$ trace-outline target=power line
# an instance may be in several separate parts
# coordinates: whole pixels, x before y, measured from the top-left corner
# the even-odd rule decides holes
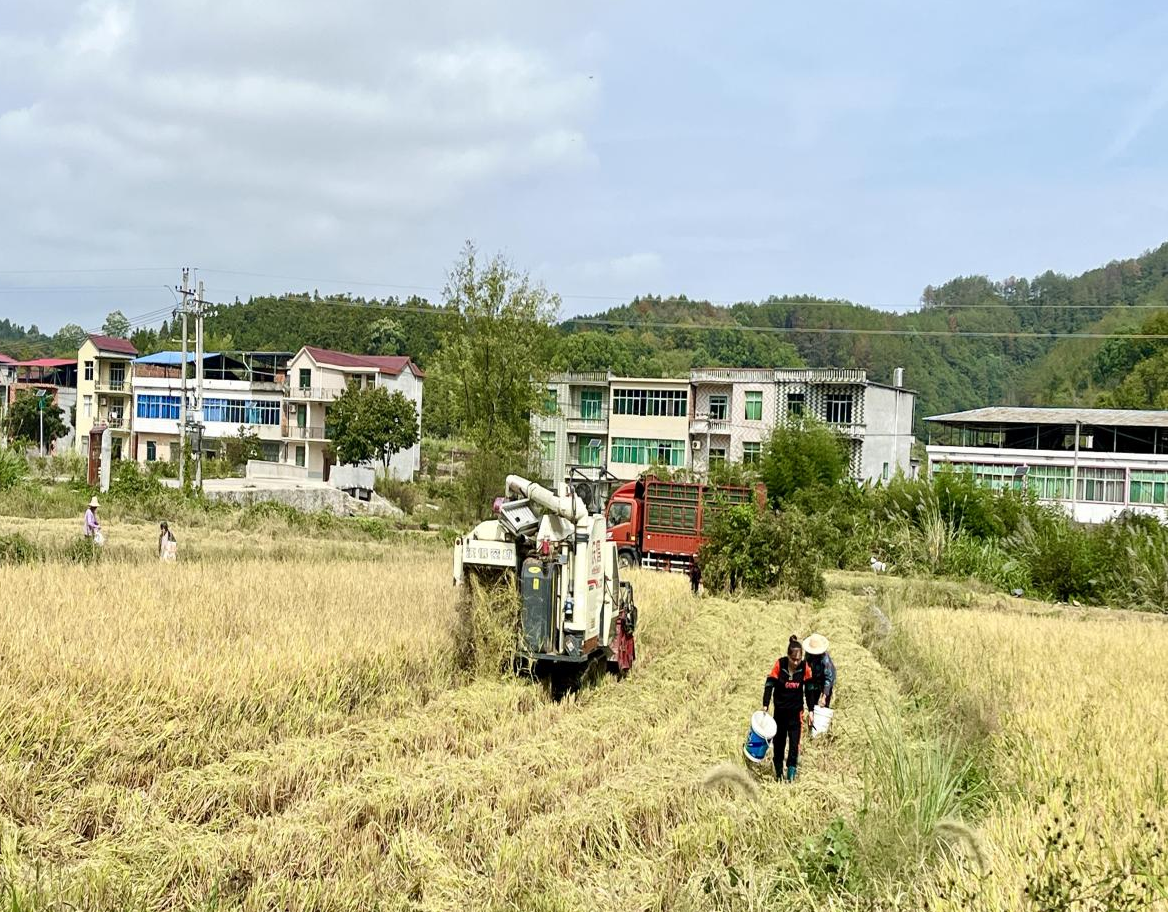
[[[115,273],[176,271],[181,267],[105,267],[101,268],[75,268],[53,269],[9,270],[0,270],[0,275],[39,275],[62,274],[82,274]]]

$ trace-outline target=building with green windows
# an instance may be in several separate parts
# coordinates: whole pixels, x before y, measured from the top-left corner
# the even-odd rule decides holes
[[[931,472],[949,466],[972,474],[977,483],[999,490],[1005,488],[1031,493],[1043,502],[1059,505],[1078,521],[1086,523],[1104,522],[1126,511],[1150,514],[1168,522],[1168,411],[1101,409],[988,407],[926,418],[929,429],[928,455]]]

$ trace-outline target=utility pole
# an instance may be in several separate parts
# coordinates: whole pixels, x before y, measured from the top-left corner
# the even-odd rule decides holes
[[[185,465],[187,426],[189,417],[187,399],[187,372],[188,350],[187,344],[188,334],[188,318],[189,271],[185,266],[182,272],[182,285],[181,289],[182,299],[182,354],[181,377],[181,400],[179,420],[179,483],[180,491],[185,485]]]
[[[201,490],[203,485],[202,472],[202,429],[204,378],[204,300],[203,296],[204,286],[201,279],[198,283],[198,293],[195,301],[196,309],[196,412],[199,429],[197,437],[199,444],[198,451],[196,455],[196,485]]]

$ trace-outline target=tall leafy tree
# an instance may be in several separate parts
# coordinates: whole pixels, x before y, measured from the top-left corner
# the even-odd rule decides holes
[[[458,426],[475,447],[476,456],[466,471],[466,503],[473,510],[481,509],[499,489],[506,473],[525,468],[531,456],[530,415],[542,408],[553,338],[552,328],[561,300],[498,255],[483,263],[473,243],[468,242],[450,274],[443,295],[449,316],[433,376]]]
[[[102,327],[102,333],[110,337],[127,339],[131,332],[131,323],[121,310],[116,310],[107,315]]]
[[[86,332],[81,326],[75,323],[69,323],[62,326],[53,337],[54,347],[63,352],[76,352],[84,342],[86,338]]]
[[[352,383],[330,406],[328,417],[330,436],[338,461],[342,464],[358,464],[378,459],[387,467],[393,455],[414,445],[419,439],[419,420],[415,404],[398,390],[391,394],[383,387],[361,388]]]
[[[8,411],[4,429],[9,440],[24,439],[38,442],[40,431],[40,413],[37,394],[30,392],[23,392],[16,399]],[[68,431],[64,418],[64,411],[51,401],[51,397],[45,396],[43,419],[45,447],[49,446],[51,442],[64,436]]]
[[[800,492],[833,487],[847,475],[849,467],[848,453],[842,438],[826,425],[807,419],[776,427],[765,448],[760,474],[767,487],[769,500],[776,506],[788,501]]]

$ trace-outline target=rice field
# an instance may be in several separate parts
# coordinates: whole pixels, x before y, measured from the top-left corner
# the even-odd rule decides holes
[[[680,575],[633,574],[641,614],[637,667],[624,681],[607,679],[557,703],[539,686],[498,675],[461,672],[448,551],[433,539],[337,543],[262,531],[227,539],[213,530],[191,530],[176,566],[152,560],[153,527],[126,527],[113,540],[127,550],[91,566],[55,562],[0,566],[0,899],[10,909],[722,910],[938,908],[979,891],[985,909],[1065,908],[1027,904],[1023,889],[1066,775],[1078,776],[1093,854],[1141,838],[1139,807],[1154,803],[1167,732],[1155,706],[1164,683],[1165,627],[1152,623],[987,610],[976,594],[958,608],[930,607],[928,593],[867,593],[869,578],[835,579],[826,603],[693,598]],[[791,633],[827,632],[842,677],[832,734],[805,746],[798,782],[780,785],[741,759],[745,724],[760,702],[763,678]],[[940,736],[945,718],[969,704],[995,707],[974,770],[965,747]],[[872,604],[888,609],[895,641],[920,673],[909,674],[870,644]],[[1132,658],[1109,666],[1097,691],[1075,686],[1089,674],[1075,652],[1093,642]],[[1132,700],[1146,713],[1137,731],[1114,704]],[[29,527],[27,535],[71,535],[69,528]],[[1131,649],[1124,630],[1140,630],[1140,647]],[[997,673],[981,674],[989,646]],[[1082,739],[1095,751],[1083,764]],[[4,518],[0,533],[22,523]]]

